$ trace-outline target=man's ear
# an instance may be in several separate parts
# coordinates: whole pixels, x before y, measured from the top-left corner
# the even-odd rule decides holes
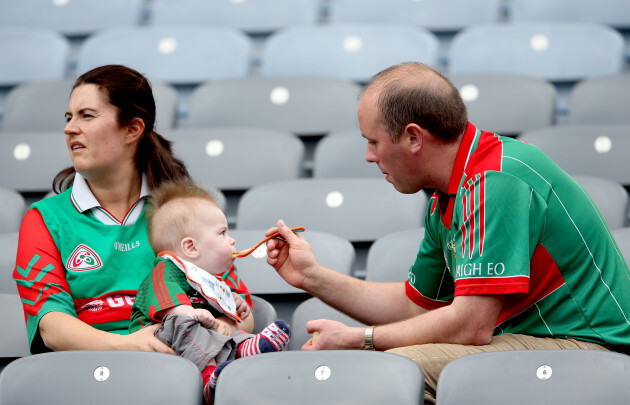
[[[424,145],[425,130],[416,124],[411,123],[406,126],[403,136],[406,138],[404,140],[407,144],[411,152],[414,153],[421,151]]]
[[[132,119],[131,123],[127,127],[127,132],[126,141],[130,144],[135,142],[140,139],[144,132],[145,128],[145,122],[141,119],[136,117]]]
[[[184,254],[187,258],[196,259],[199,255],[199,251],[196,245],[196,240],[190,236],[183,238],[180,244],[181,249]]]

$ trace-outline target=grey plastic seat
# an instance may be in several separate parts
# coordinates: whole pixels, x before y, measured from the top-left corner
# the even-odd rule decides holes
[[[9,364],[0,375],[0,404],[16,404],[51,403],[71,405],[125,403],[180,404],[200,405],[203,401],[201,376],[196,366],[188,360],[178,356],[153,352],[137,351],[62,351],[32,355],[16,360]],[[33,385],[33,370],[47,377]]]
[[[365,159],[367,144],[366,139],[362,137],[359,129],[354,130],[335,131],[325,136],[316,143],[313,158],[313,178],[363,177],[376,178],[383,179],[384,176],[378,167],[375,163],[368,163]]]
[[[531,22],[533,23],[487,24],[470,27],[456,34],[450,44],[448,69],[451,74],[476,73],[503,73],[527,75],[556,82],[571,82],[594,76],[621,73],[624,61],[624,40],[620,33],[610,27],[601,24],[581,22]]]
[[[8,364],[17,359],[22,357],[29,356],[30,352],[27,335],[25,318],[21,300],[17,292],[12,293],[0,293],[0,312],[3,322],[2,339],[0,339],[0,371],[2,371]],[[0,391],[4,389],[0,382]],[[0,404],[5,403],[0,399]],[[0,393],[0,398],[2,398],[2,393]],[[0,379],[3,373],[0,373]]]
[[[630,148],[630,125],[594,125],[585,124],[581,125],[562,125],[524,132],[519,138],[538,147],[549,156],[561,167],[571,175],[584,175],[608,179],[619,183],[625,186],[630,184],[630,160],[627,153]]]
[[[630,115],[627,108],[630,103],[630,73],[620,73],[622,74],[588,78],[574,85],[569,96],[568,115],[568,122],[574,124],[630,124]]]
[[[219,80],[201,85],[192,92],[188,105],[187,126],[192,127],[250,127],[286,131],[299,135],[320,135],[335,130],[353,128],[358,128],[356,113],[360,86],[347,80],[311,76],[301,77],[269,77],[253,76],[253,77]]]
[[[575,175],[573,177],[584,189],[590,196],[601,213],[603,218],[611,230],[628,226],[629,198],[628,193],[624,187],[618,182],[606,179],[589,176]]]
[[[394,403],[402,405],[416,405],[421,403],[424,390],[424,379],[421,369],[409,358],[389,353],[356,350],[346,351],[286,351],[246,357],[230,363],[219,376],[215,398],[215,405],[274,404],[373,404]]]
[[[552,1],[540,0],[511,0],[509,4],[509,20],[513,22],[532,21],[548,21],[552,22],[563,21],[579,21],[594,22],[606,24],[616,28],[630,28],[630,8],[626,0],[608,0],[603,2],[596,0],[556,0]]]
[[[313,297],[306,300],[297,306],[294,311],[291,319],[292,337],[288,345],[289,350],[300,350],[303,345],[313,336],[307,332],[306,323],[311,320],[324,319],[336,320],[343,323],[348,326],[366,326],[366,325],[346,315],[323,302],[317,298]]]
[[[501,10],[501,2],[497,0],[458,0],[424,1],[394,0],[385,1],[377,0],[336,0],[329,3],[329,20],[333,23],[409,23],[427,28],[432,31],[457,31],[465,27],[472,25],[495,22],[499,21]]]
[[[210,80],[246,76],[250,71],[250,61],[252,50],[252,42],[244,33],[229,27],[211,26],[174,25],[168,26],[118,27],[109,28],[90,35],[82,44],[77,55],[77,70],[79,74],[101,65],[110,64],[122,64],[133,68],[146,75],[149,80],[164,82],[175,85],[194,85]]]
[[[436,36],[426,29],[408,24],[369,24],[340,24],[297,26],[289,27],[274,33],[266,41],[261,57],[261,74],[265,76],[281,76],[300,75],[332,77],[362,82],[366,82],[377,72],[392,65],[412,60],[426,63],[431,66],[436,66],[439,61],[439,44]]]
[[[0,212],[0,233],[14,232],[18,231],[24,214],[26,210],[26,203],[24,197],[17,191],[13,189],[0,186],[0,204],[3,208]]]
[[[0,65],[0,86],[14,86],[28,81],[58,79],[64,78],[67,74],[70,54],[70,42],[59,33],[48,29],[25,26],[0,26],[0,53],[4,62]],[[2,2],[3,6],[11,7],[15,5],[11,2]],[[21,1],[19,5],[28,6]],[[29,2],[28,7],[32,7]]]
[[[4,1],[0,2],[0,25],[16,25],[38,27],[53,30],[67,36],[84,36],[111,26],[130,26],[140,24],[144,5],[142,0],[110,0],[106,1],[94,0],[68,1],[30,0],[26,2],[18,2]]]
[[[620,254],[625,258],[626,263],[630,263],[630,227],[621,228],[613,229],[612,233],[618,246],[620,250]]]
[[[266,262],[266,245],[262,244],[258,249],[248,256],[243,258],[237,258],[235,264],[239,274],[252,294],[258,295],[271,294],[300,294],[305,292],[292,286],[282,279],[272,267]],[[355,260],[355,254],[353,246],[349,241],[337,236],[307,229],[302,235],[310,244],[318,260],[322,265],[344,274],[350,274]],[[265,237],[266,229],[242,229],[230,230],[229,234],[236,240],[236,246],[239,251],[254,245]]]
[[[16,265],[16,261],[18,240],[18,231],[6,232],[0,233],[0,294],[18,294],[16,283],[12,276]]]
[[[316,0],[284,0],[248,1],[198,0],[180,0],[176,2],[168,0],[154,0],[150,8],[150,24],[159,25],[180,24],[223,25],[239,29],[249,34],[267,34],[280,28],[293,25],[312,24],[317,23],[320,16],[320,3]]]
[[[184,160],[191,175],[198,181],[223,190],[246,190],[255,185],[268,182],[299,178],[301,172],[304,153],[304,144],[294,135],[289,133],[269,130],[241,128],[207,128],[205,129],[179,129],[168,132],[165,136],[174,142],[173,146],[175,154]]]
[[[440,375],[437,387],[437,405],[469,404],[474,405],[487,405],[504,404],[506,396],[510,398],[509,403],[514,405],[545,404],[567,405],[572,404],[599,404],[622,405],[630,402],[630,387],[627,383],[630,376],[630,356],[618,353],[593,350],[526,350],[522,351],[503,351],[474,354],[459,358],[448,363]]]
[[[251,295],[253,306],[252,313],[254,317],[254,328],[253,333],[255,334],[259,333],[267,326],[278,319],[277,317],[277,313],[273,305],[268,301],[261,297],[255,295]]]
[[[368,251],[366,265],[366,275],[365,279],[369,281],[398,281],[405,282],[408,276],[409,270],[414,263],[420,247],[425,231],[423,227],[396,232],[384,236],[376,240],[370,247]]]
[[[62,130],[55,131],[39,131],[35,132],[25,131],[3,131],[0,135],[0,172],[8,174],[0,177],[0,187],[10,188],[23,192],[48,192],[52,187],[52,180],[60,170],[73,165],[64,139]]]
[[[254,186],[244,193],[239,202],[237,213],[237,229],[265,229],[276,225],[278,219],[282,219],[290,226],[302,226],[309,230],[331,233],[354,242],[371,242],[382,236],[395,231],[414,228],[421,226],[427,203],[427,198],[424,192],[408,195],[402,194],[395,190],[392,185],[382,179],[362,178],[313,179],[309,178],[270,183]]]
[[[450,74],[449,78],[458,89],[467,107],[469,120],[481,129],[507,136],[516,136],[524,131],[553,125],[556,112],[556,101],[557,93],[555,87],[548,81],[530,76],[507,74],[496,74],[478,73],[476,74]]]

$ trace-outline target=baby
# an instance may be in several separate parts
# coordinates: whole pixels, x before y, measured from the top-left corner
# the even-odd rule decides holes
[[[153,269],[140,285],[132,310],[130,333],[150,324],[160,322],[161,326],[154,335],[177,352],[197,365],[202,374],[206,402],[212,403],[218,375],[229,362],[238,358],[266,352],[280,351],[287,345],[291,334],[289,326],[281,320],[272,323],[256,336],[239,329],[253,330],[253,319],[249,292],[233,266],[234,240],[229,236],[226,217],[209,193],[190,183],[179,183],[167,182],[152,192],[147,210],[149,242],[157,256]]]

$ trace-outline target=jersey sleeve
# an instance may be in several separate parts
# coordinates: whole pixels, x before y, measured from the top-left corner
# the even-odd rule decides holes
[[[250,308],[253,308],[253,304],[250,292],[238,273],[234,265],[230,269],[221,276],[223,280],[230,288],[234,292],[240,295],[246,302]]]
[[[540,232],[542,227],[540,200],[530,185],[515,177],[501,172],[489,171],[472,176],[465,181],[464,188],[456,205],[458,220],[455,231],[455,268],[453,274],[455,282],[455,295],[474,295],[527,293],[529,289],[529,263],[535,246],[530,246],[530,236]]]
[[[420,245],[418,254],[414,263],[410,268],[406,285],[406,291],[408,298],[418,305],[429,310],[446,306],[452,302],[454,289],[453,280],[444,257],[438,229],[441,220],[438,205],[437,196],[433,196],[429,202],[428,209],[425,219],[425,235]]]
[[[50,312],[59,311],[75,317],[77,316],[59,251],[40,213],[35,209],[29,209],[25,215],[20,228],[16,264],[13,274],[23,306],[27,328],[27,333],[32,354],[46,350],[39,334],[38,326],[42,317]]]

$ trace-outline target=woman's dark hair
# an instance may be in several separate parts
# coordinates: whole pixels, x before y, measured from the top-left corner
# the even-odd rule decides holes
[[[136,166],[139,172],[146,174],[149,189],[152,190],[166,180],[192,180],[183,162],[174,157],[171,146],[171,142],[154,131],[156,109],[155,102],[149,81],[140,73],[130,68],[120,65],[105,65],[91,70],[78,77],[73,86],[73,90],[82,85],[94,84],[107,96],[111,105],[116,109],[118,121],[121,126],[129,125],[135,117],[144,120],[145,130],[137,146],[136,161]],[[64,191],[70,187],[73,183],[75,171],[74,167],[68,167],[57,174],[53,181],[53,190],[57,193]]]

